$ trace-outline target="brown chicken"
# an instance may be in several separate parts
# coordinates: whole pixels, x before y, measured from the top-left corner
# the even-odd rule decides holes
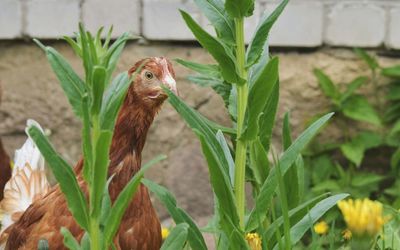
[[[148,130],[154,118],[167,97],[160,85],[164,85],[176,93],[175,75],[171,64],[166,58],[154,57],[137,62],[129,71],[131,75],[144,61],[144,65],[130,87],[118,116],[111,147],[109,154],[110,158],[109,176],[114,175],[109,187],[111,198],[114,202],[119,193],[141,166],[141,153],[144,146]],[[36,249],[39,240],[44,238],[48,241],[50,249],[66,249],[63,244],[63,238],[59,231],[62,226],[68,228],[79,241],[83,235],[82,229],[77,225],[67,207],[65,199],[58,186],[54,186],[45,197],[35,202],[27,209],[18,222],[6,229],[5,234],[9,234],[6,249],[12,250],[23,249]],[[140,185],[123,218],[118,232],[114,240],[117,249],[125,249],[152,250],[159,249],[161,244],[161,232],[160,223],[152,206],[146,186]],[[75,169],[81,188],[86,189],[81,173],[83,160],[80,160]]]
[[[3,146],[1,139],[0,140],[0,200],[4,199],[3,198],[3,192],[5,185],[10,178],[11,176],[11,171],[10,158],[6,152]],[[0,102],[1,104],[2,90],[1,85],[0,87]]]

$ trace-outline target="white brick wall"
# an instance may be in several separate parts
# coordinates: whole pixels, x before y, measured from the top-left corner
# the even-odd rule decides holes
[[[113,34],[114,38],[117,37],[123,33],[129,31],[136,34],[140,33],[140,2],[133,0],[109,0],[105,1],[93,0],[84,0],[82,7],[82,17],[83,21],[88,29],[93,32],[96,32],[100,27],[104,26],[107,30],[113,24]]]
[[[22,29],[22,20],[21,9],[22,9],[20,1],[10,0],[0,0],[0,38],[6,39],[15,38],[21,35]]]
[[[391,8],[389,15],[388,36],[386,41],[386,45],[389,47],[396,49],[400,49],[400,6],[397,8]]]
[[[80,13],[80,9],[79,0],[27,0],[26,5],[26,24],[24,32],[31,37],[46,38],[57,38],[64,35],[72,35],[78,26]]]
[[[322,45],[323,19],[324,7],[322,3],[318,1],[299,1],[297,2],[291,2],[286,8],[271,30],[269,42],[273,46],[296,46],[313,47]],[[266,13],[269,14],[277,7],[279,3],[266,3]]]
[[[54,39],[66,34],[71,34],[77,30],[77,25],[81,20],[92,32],[102,26],[109,26],[113,24],[115,37],[126,31],[130,31],[151,40],[194,40],[193,36],[185,25],[177,9],[184,9],[193,15],[194,19],[209,31],[213,31],[207,20],[199,11],[192,0],[0,0],[0,39],[13,39],[25,36]],[[378,47],[383,45],[393,49],[400,49],[400,0],[291,0],[288,6],[271,31],[269,41],[272,46],[305,47],[314,47],[323,45],[342,46]],[[246,40],[249,41],[264,11],[269,13],[279,4],[280,0],[257,0],[255,15],[247,20],[245,25]]]
[[[325,38],[327,43],[332,45],[345,46],[377,47],[384,43],[385,36],[386,12],[383,6],[375,5],[377,4],[355,3],[340,3],[333,6],[327,14],[326,27],[326,34]]]

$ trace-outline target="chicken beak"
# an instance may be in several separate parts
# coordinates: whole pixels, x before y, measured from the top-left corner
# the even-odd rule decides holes
[[[175,79],[169,75],[163,79],[163,84],[169,89],[176,95],[179,96],[179,94],[177,90],[176,83]]]

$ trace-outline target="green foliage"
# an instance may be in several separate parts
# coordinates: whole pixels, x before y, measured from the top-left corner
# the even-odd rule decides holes
[[[147,168],[165,157],[158,157],[144,166],[130,181],[121,192],[112,206],[108,192],[107,176],[109,164],[109,154],[116,118],[128,88],[132,81],[126,72],[118,74],[110,85],[111,76],[125,44],[131,38],[126,32],[110,46],[111,29],[104,42],[101,38],[102,29],[94,36],[81,25],[75,39],[64,37],[75,52],[82,60],[85,73],[85,80],[81,79],[74,71],[67,61],[53,48],[42,45],[39,41],[34,40],[45,52],[52,68],[59,80],[62,88],[70,103],[75,113],[83,122],[82,130],[84,161],[83,176],[89,190],[88,194],[84,194],[72,168],[58,155],[42,132],[35,124],[30,124],[27,131],[38,147],[54,174],[67,201],[68,207],[79,226],[86,231],[85,235],[80,244],[65,227],[61,229],[64,239],[64,243],[67,248],[87,250],[107,249],[112,245],[112,241],[119,227],[122,218]]]
[[[170,233],[168,237],[162,246],[161,250],[171,250],[182,249],[187,239],[189,226],[185,223],[181,223],[176,226]]]
[[[382,67],[376,58],[363,50],[358,48],[353,51],[369,68],[370,74],[366,76],[359,76],[352,81],[341,86],[335,83],[322,71],[318,69],[314,70],[315,75],[322,91],[331,103],[330,111],[335,111],[338,115],[334,118],[336,124],[343,133],[343,137],[334,141],[330,140],[323,143],[317,139],[308,148],[306,160],[306,171],[309,177],[309,187],[312,192],[310,196],[328,191],[335,192],[347,192],[357,198],[371,197],[393,205],[396,209],[400,208],[399,195],[393,190],[398,190],[398,183],[400,159],[400,115],[399,102],[400,98],[399,77],[399,66]],[[397,222],[389,222],[385,227],[385,238],[397,241],[392,228]],[[378,245],[382,248],[382,239]],[[379,157],[382,153],[385,157]],[[368,157],[368,161],[364,160]]]

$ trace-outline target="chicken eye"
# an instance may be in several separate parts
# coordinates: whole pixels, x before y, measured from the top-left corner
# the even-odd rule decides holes
[[[153,79],[154,76],[152,72],[147,71],[145,74],[146,79],[149,80]]]

